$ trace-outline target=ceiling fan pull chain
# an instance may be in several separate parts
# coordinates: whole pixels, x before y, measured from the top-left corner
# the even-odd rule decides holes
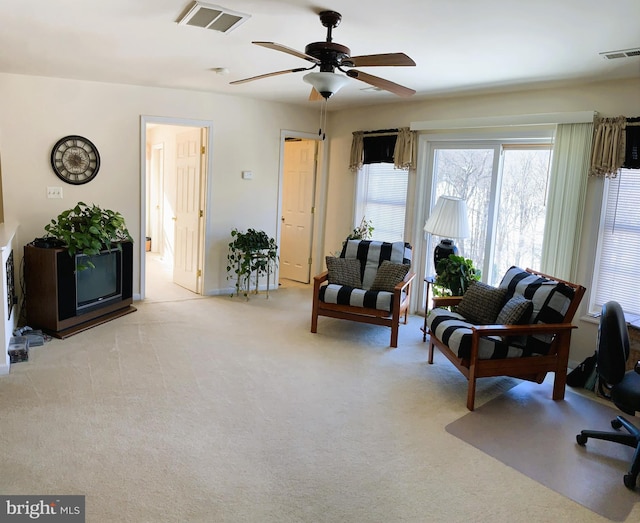
[[[328,100],[329,99],[323,99],[322,103],[323,109],[323,128],[324,130],[322,136],[322,140],[324,141],[326,137],[327,108]]]
[[[320,125],[318,134],[324,142],[326,134],[323,130],[324,128],[326,132],[326,119],[327,109],[326,111],[327,99],[323,99],[321,102],[320,117]]]

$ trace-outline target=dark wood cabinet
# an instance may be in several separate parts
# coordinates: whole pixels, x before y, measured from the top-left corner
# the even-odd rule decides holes
[[[132,305],[133,248],[130,242],[122,243],[121,266],[121,294],[118,298],[84,311],[78,311],[76,294],[75,259],[64,248],[42,248],[27,244],[24,249],[25,263],[24,267],[26,314],[27,325],[35,329],[40,329],[58,338],[64,338],[137,310]]]

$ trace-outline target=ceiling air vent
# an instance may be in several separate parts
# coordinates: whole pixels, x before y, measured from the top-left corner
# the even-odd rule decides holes
[[[188,8],[186,12],[178,21],[178,25],[188,25],[217,31],[227,33],[236,28],[250,18],[250,15],[234,11],[215,5],[196,1]]]
[[[603,58],[607,59],[628,58],[640,56],[640,48],[635,48],[631,49],[621,50],[599,53]]]

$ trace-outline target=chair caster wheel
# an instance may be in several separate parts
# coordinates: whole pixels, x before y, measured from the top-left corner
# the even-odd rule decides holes
[[[582,434],[578,434],[576,437],[576,440],[579,445],[584,446],[585,446],[588,438]]]
[[[621,428],[622,426],[622,424],[617,418],[611,421],[611,426],[615,429],[617,430]]]
[[[626,487],[632,490],[635,490],[637,477],[631,474],[625,474],[623,478],[624,484]]]

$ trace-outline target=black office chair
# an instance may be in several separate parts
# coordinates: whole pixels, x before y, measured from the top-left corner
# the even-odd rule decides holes
[[[603,305],[598,331],[597,354],[597,367],[600,392],[611,400],[624,413],[634,416],[636,411],[640,411],[640,361],[636,363],[634,370],[626,372],[626,364],[629,354],[629,339],[627,326],[621,306],[617,302],[611,301]],[[620,415],[611,421],[611,425],[617,432],[605,432],[590,430],[583,430],[576,437],[578,445],[584,446],[589,438],[610,441],[633,447],[635,451],[629,472],[624,475],[624,485],[630,489],[635,489],[638,476],[640,472],[640,430]],[[627,430],[628,434],[619,432],[621,426]]]

